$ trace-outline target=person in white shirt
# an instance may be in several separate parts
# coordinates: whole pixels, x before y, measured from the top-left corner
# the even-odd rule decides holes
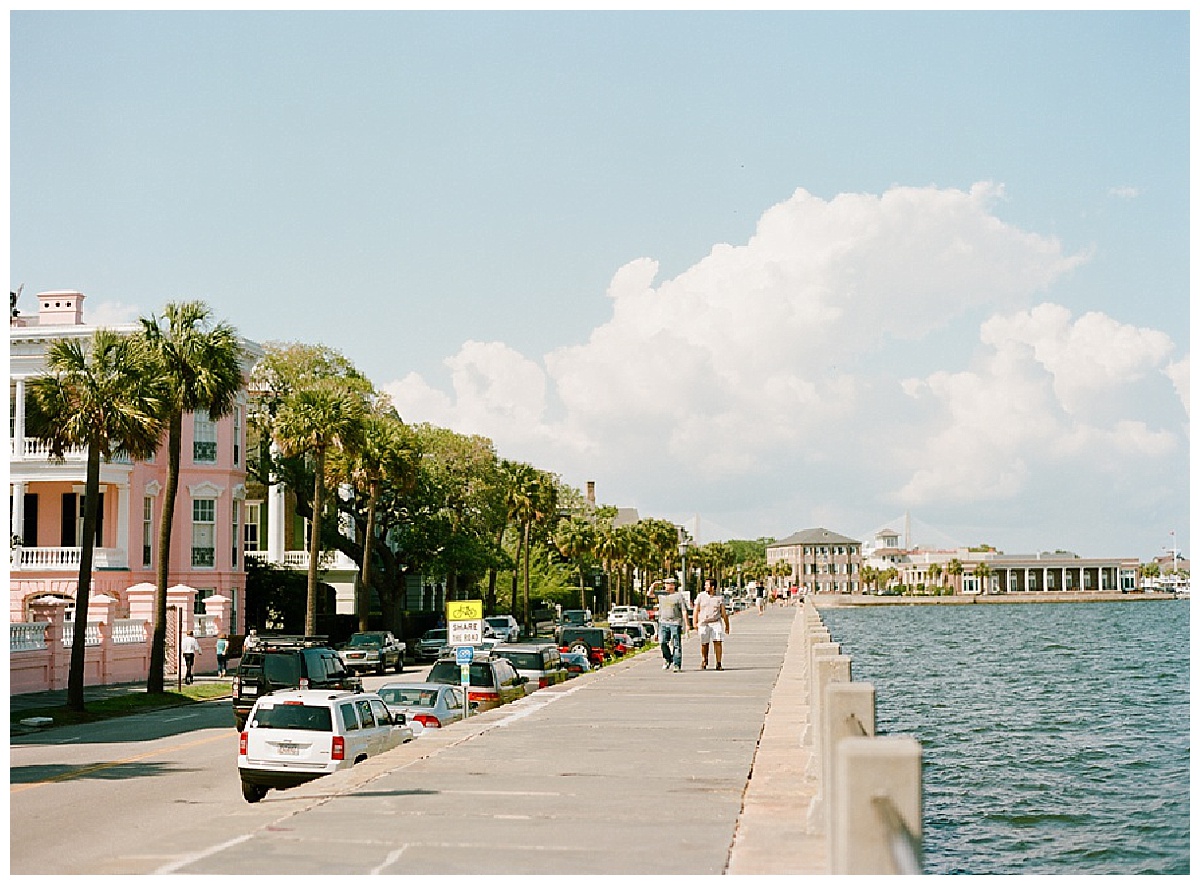
[[[696,597],[693,612],[693,626],[700,632],[702,670],[707,669],[710,643],[714,646],[716,670],[722,670],[722,645],[725,635],[729,633],[729,620],[723,595],[716,591],[715,581],[707,578],[703,589]]]
[[[199,643],[194,635],[194,631],[188,631],[181,644],[181,653],[186,666],[186,672],[184,680],[186,684],[193,684],[193,668],[196,655],[201,654],[201,648]]]

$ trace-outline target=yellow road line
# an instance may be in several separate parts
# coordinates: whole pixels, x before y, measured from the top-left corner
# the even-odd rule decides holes
[[[96,764],[29,783],[10,785],[10,795],[40,786],[86,776],[96,772],[153,757],[233,737],[238,733],[231,731],[227,731],[223,733],[182,744],[173,745],[113,761]]]

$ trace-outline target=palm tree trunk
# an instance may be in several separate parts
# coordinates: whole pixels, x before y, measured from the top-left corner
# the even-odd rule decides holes
[[[167,592],[169,577],[171,541],[180,470],[182,425],[182,412],[174,410],[169,420],[167,447],[168,468],[164,486],[157,547],[155,613],[149,670],[147,678],[147,693],[165,693],[164,678],[166,647]]]
[[[78,712],[84,712],[84,686],[85,648],[93,556],[98,508],[100,461],[100,447],[94,443],[88,449],[83,530],[79,571],[76,594],[75,616],[67,694],[67,709]]]
[[[530,538],[531,522],[526,522],[524,526],[524,606],[524,623],[527,634],[532,632],[530,602],[530,569],[529,565],[530,549]]]
[[[376,503],[378,498],[380,482],[372,480],[370,484],[366,525],[362,547],[362,561],[360,570],[361,582],[356,608],[358,615],[359,632],[367,631],[370,605],[371,569],[376,516]]]
[[[318,565],[320,554],[320,544],[324,486],[323,477],[325,454],[323,447],[314,448],[315,473],[309,551],[305,627],[305,635],[311,636],[316,634],[317,585]]]

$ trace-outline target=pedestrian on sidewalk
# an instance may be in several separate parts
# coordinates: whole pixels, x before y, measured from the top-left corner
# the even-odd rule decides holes
[[[697,595],[693,611],[693,626],[700,632],[701,652],[701,670],[707,669],[708,663],[710,641],[714,648],[716,670],[722,670],[722,644],[725,637],[730,632],[728,615],[723,595],[717,592],[714,579],[706,579],[703,590]]]
[[[673,668],[675,672],[680,672],[682,667],[682,637],[687,629],[687,608],[682,593],[678,591],[676,579],[672,576],[664,580],[665,594],[659,599],[658,612],[659,631],[661,650],[664,659],[663,670]]]
[[[765,586],[760,583],[756,585],[755,593],[756,603],[756,607],[760,616],[762,616],[764,612],[766,597],[766,591]]]
[[[226,673],[229,644],[229,640],[227,634],[221,634],[218,638],[216,644],[216,652],[218,672],[218,677],[224,677]]]
[[[200,644],[194,635],[194,631],[189,630],[181,644],[181,653],[185,663],[186,669],[184,681],[187,684],[193,684],[193,670],[195,658],[201,651]]]

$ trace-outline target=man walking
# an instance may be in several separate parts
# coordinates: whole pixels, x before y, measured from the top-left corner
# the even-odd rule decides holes
[[[715,580],[706,579],[703,590],[696,597],[693,616],[693,625],[700,633],[702,670],[707,669],[709,653],[708,649],[710,641],[714,647],[716,670],[722,670],[722,644],[725,636],[729,631],[729,621],[723,595],[716,591]]]
[[[681,672],[682,658],[682,636],[687,626],[687,615],[686,604],[681,593],[677,589],[675,577],[667,577],[664,582],[666,593],[659,599],[658,616],[661,649],[664,660],[663,669],[667,670],[673,668],[675,672]]]
[[[181,653],[186,666],[186,672],[184,680],[186,684],[193,684],[193,668],[195,659],[197,654],[201,653],[201,648],[199,643],[194,635],[194,631],[188,631],[181,644]]]

